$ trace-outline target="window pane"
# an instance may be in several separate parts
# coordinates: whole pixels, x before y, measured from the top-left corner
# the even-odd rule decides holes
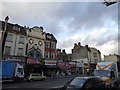
[[[53,44],[51,42],[51,47],[53,50]]]
[[[87,80],[80,78],[76,78],[74,79],[70,82],[70,86],[71,85],[78,87],[78,88],[82,87],[83,83]]]
[[[49,42],[46,42],[46,46],[45,44],[46,48],[49,48]]]
[[[11,47],[7,46],[5,46],[5,49],[4,54],[6,55],[10,55]]]
[[[23,54],[23,48],[18,48],[18,55],[22,56]]]
[[[94,57],[97,57],[97,53],[93,53]]]
[[[24,44],[25,40],[25,38],[21,36],[20,35],[19,42],[19,43]]]
[[[13,30],[15,30],[20,31],[20,27],[16,26],[13,26]]]
[[[9,34],[8,33],[6,40],[7,41],[12,42],[13,35]]]

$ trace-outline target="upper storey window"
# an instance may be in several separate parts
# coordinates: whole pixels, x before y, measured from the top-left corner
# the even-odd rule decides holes
[[[97,57],[97,53],[93,53],[94,57]]]
[[[13,26],[13,30],[20,31],[20,27],[16,26]]]
[[[47,38],[49,39],[53,38],[49,35],[47,35]]]
[[[6,41],[11,42],[13,41],[13,35],[12,34],[8,34],[6,40]]]
[[[25,38],[22,36],[19,37],[19,42],[20,44],[24,44],[25,42]]]

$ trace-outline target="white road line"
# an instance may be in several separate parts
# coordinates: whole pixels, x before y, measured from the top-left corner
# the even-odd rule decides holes
[[[60,88],[64,86],[57,86],[55,87],[51,87],[54,88]]]

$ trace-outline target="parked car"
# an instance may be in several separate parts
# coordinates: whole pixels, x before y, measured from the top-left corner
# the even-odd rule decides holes
[[[31,73],[28,78],[28,81],[41,80],[45,80],[46,78],[46,76],[42,76],[41,74],[37,73]]]
[[[98,77],[92,77],[94,76],[90,77],[76,77],[68,82],[68,83],[61,88],[61,90],[70,90],[68,89],[72,90],[70,89],[77,90],[75,89],[79,90],[83,90],[90,89],[96,90],[98,88],[106,88],[105,84],[102,79]]]

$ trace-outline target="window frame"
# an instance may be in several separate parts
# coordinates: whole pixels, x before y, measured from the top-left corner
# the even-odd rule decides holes
[[[6,38],[6,41],[9,42],[13,42],[13,34],[8,34]]]
[[[11,46],[5,46],[4,55],[10,55],[11,53]],[[6,48],[10,48],[8,49],[10,50],[7,49],[6,51]],[[8,52],[9,50],[9,53]],[[6,54],[6,52],[7,52],[7,53]]]
[[[25,55],[23,54],[24,48],[18,48],[18,50],[17,55],[21,56]],[[21,50],[23,51],[18,51]]]
[[[19,44],[25,44],[25,37],[23,36],[19,36]]]

